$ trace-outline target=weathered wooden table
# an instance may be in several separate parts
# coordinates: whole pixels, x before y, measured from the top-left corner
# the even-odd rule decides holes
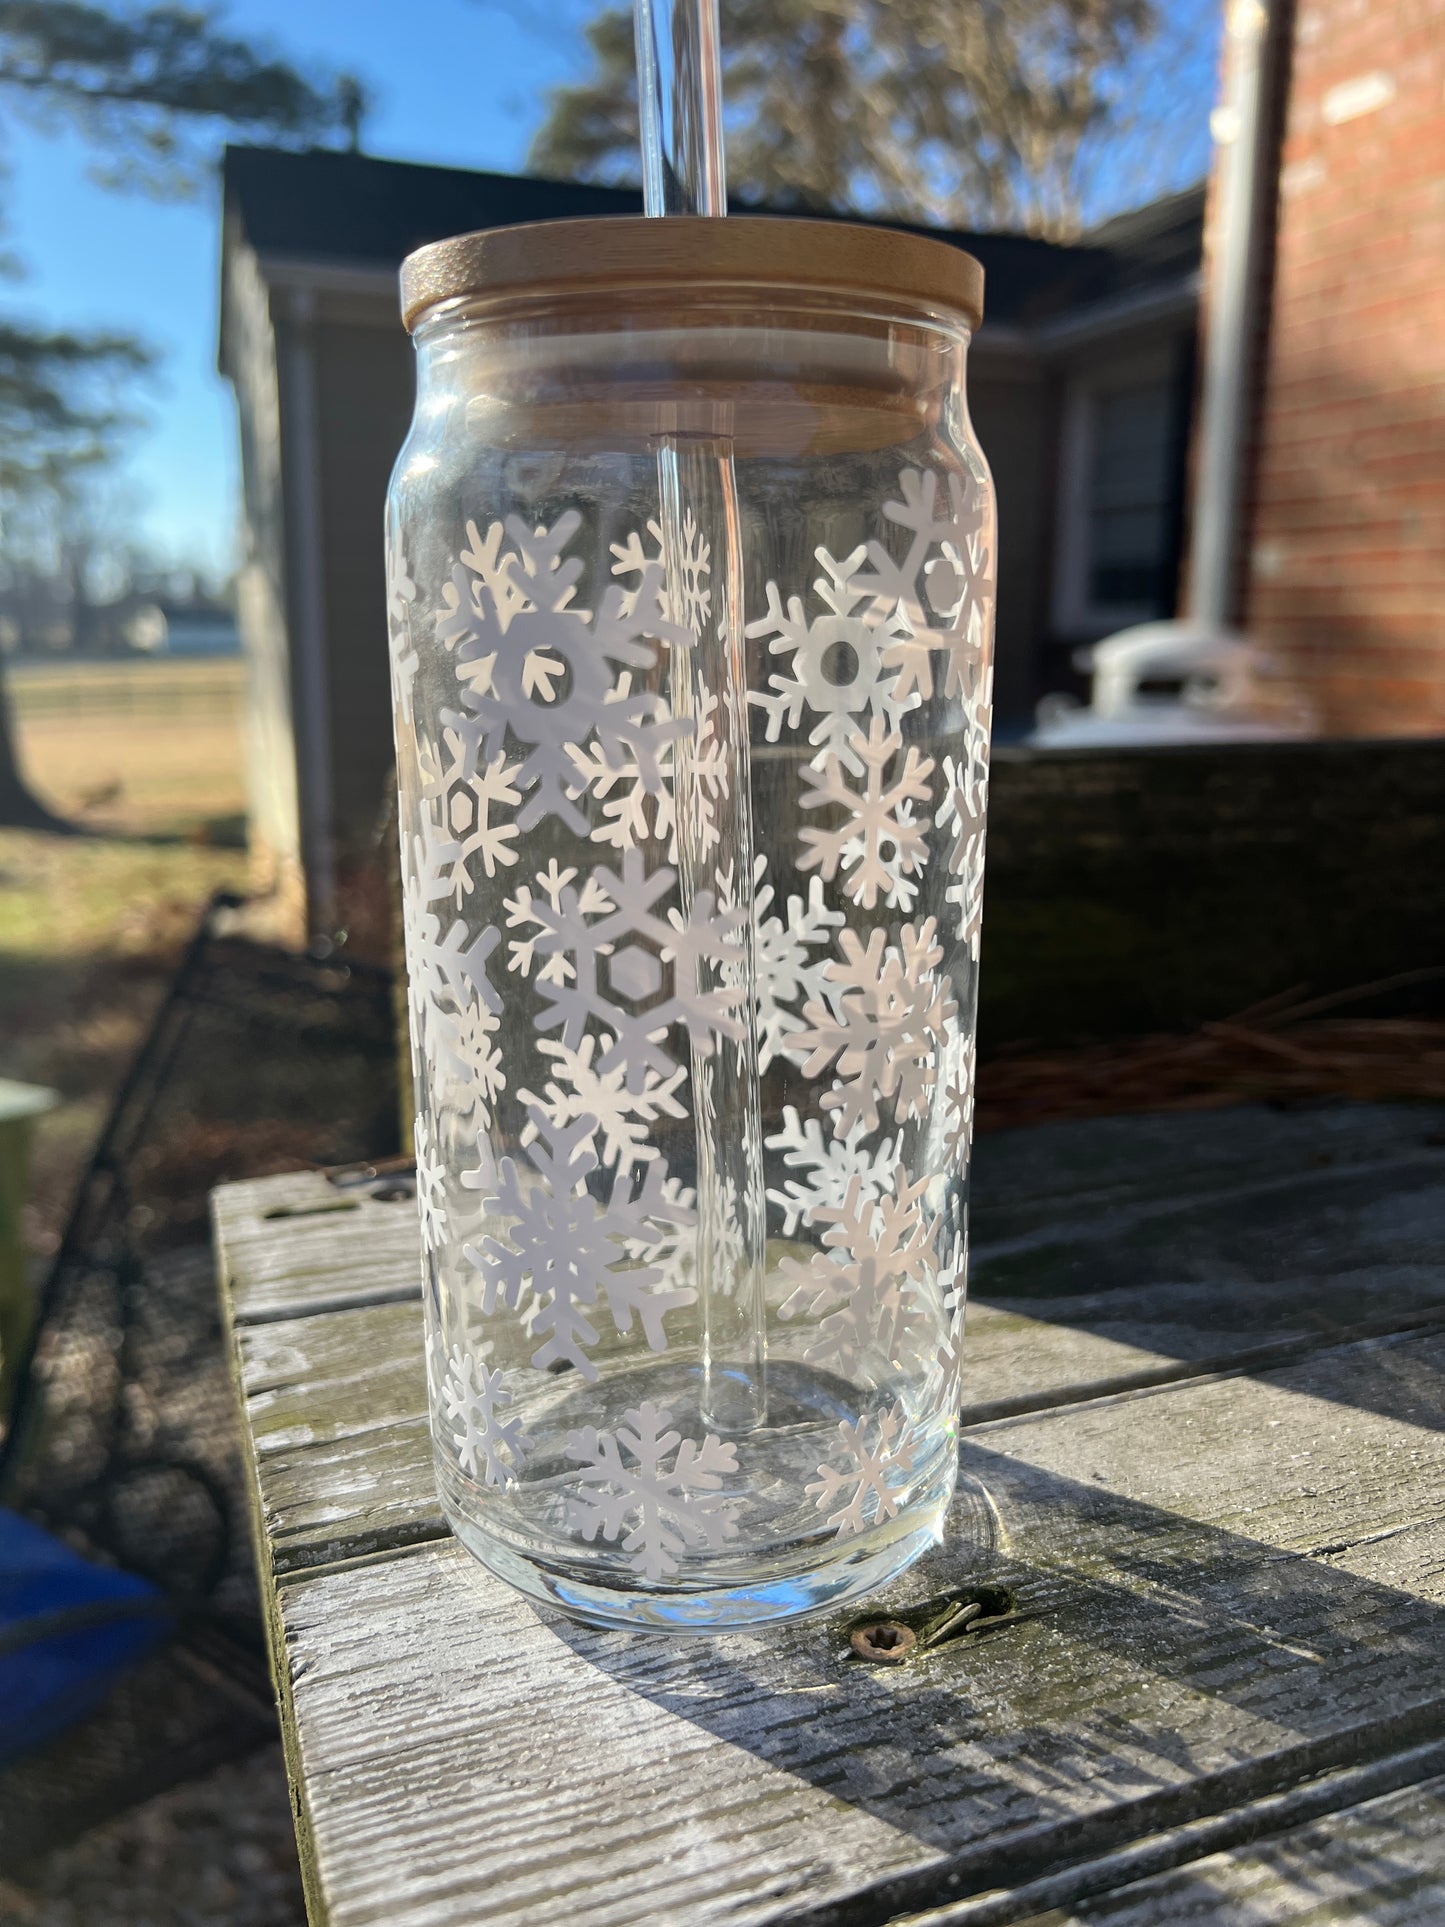
[[[838,1623],[692,1642],[593,1631],[537,1612],[479,1569],[448,1536],[432,1492],[425,1425],[413,1208],[304,1175],[226,1188],[215,1199],[221,1270],[252,1447],[260,1558],[311,1910],[334,1927],[461,1927],[461,1923],[732,1924],[1004,1923],[1443,1923],[1445,1897],[1445,1115],[1414,1107],[1355,1107],[1293,1113],[1245,1110],[1049,1127],[984,1139],[978,1151],[963,1486],[954,1538],[878,1603],[899,1616],[985,1581],[1014,1594],[1015,1617],[886,1668],[855,1657]]]

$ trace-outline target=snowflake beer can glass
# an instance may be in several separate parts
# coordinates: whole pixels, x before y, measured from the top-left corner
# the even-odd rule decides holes
[[[418,356],[418,405],[387,504],[389,595],[431,1421],[440,1496],[458,1536],[488,1567],[525,1591],[599,1623],[704,1631],[792,1616],[861,1597],[938,1539],[955,1480],[990,697],[994,504],[966,407],[965,356],[982,304],[978,264],[941,241],[840,223],[750,219],[576,221],[491,231],[425,247],[403,267],[403,306]]]

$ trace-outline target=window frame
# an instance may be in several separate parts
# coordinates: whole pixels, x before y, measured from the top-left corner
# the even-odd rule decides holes
[[[1065,382],[1060,429],[1051,617],[1055,636],[1067,642],[1094,640],[1121,629],[1160,618],[1161,610],[1149,602],[1093,602],[1089,591],[1091,518],[1090,488],[1099,400],[1109,394],[1156,384],[1165,394],[1171,448],[1178,445],[1178,356],[1173,342],[1151,344],[1128,356],[1120,355],[1070,373]],[[1164,501],[1166,516],[1172,512],[1172,489]]]

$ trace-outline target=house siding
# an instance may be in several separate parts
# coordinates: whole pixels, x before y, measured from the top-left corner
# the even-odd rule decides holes
[[[416,385],[412,344],[394,321],[386,329],[335,322],[317,327],[318,404],[323,430],[320,450],[322,543],[328,664],[329,735],[332,748],[332,801],[337,859],[343,867],[364,858],[374,842],[386,800],[394,791],[394,761],[387,649],[383,516],[389,475],[411,422]]]
[[[1028,717],[1041,691],[1041,648],[1048,628],[1048,577],[1038,560],[1049,553],[1052,529],[1055,384],[1040,367],[988,355],[986,331],[970,359],[969,411],[994,481],[999,530],[997,568],[994,702],[996,714],[1006,719]]]
[[[276,901],[278,929],[302,937],[307,929],[287,599],[280,383],[270,297],[252,250],[232,235],[224,255],[225,290],[222,359],[235,393],[241,454],[242,498],[242,559],[237,581],[237,609],[246,665],[244,744],[248,805],[248,838],[252,888]]]

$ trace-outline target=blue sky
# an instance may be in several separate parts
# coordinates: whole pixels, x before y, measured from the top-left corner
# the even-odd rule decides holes
[[[160,371],[144,402],[149,422],[126,466],[144,531],[167,555],[226,568],[233,558],[236,521],[236,439],[230,390],[214,372],[218,267],[218,191],[178,204],[104,190],[87,179],[88,152],[82,141],[7,129],[9,244],[27,267],[26,278],[3,296],[6,306],[46,325],[133,330],[161,350]],[[500,7],[478,0],[237,0],[223,15],[230,30],[269,40],[299,64],[348,66],[362,77],[374,97],[365,135],[368,151],[401,158],[512,171],[520,167],[546,90],[584,65],[577,23],[588,16],[583,0],[564,0],[546,13],[531,0]],[[545,18],[562,26],[532,29],[526,22]]]
[[[218,265],[218,193],[169,204],[104,190],[87,180],[87,149],[74,137],[43,136],[14,126],[7,129],[9,244],[26,265],[26,279],[5,294],[5,306],[47,325],[120,329],[142,335],[161,352],[161,368],[146,401],[148,423],[125,467],[136,519],[145,535],[169,558],[226,569],[234,558],[236,526],[236,439],[231,398],[214,369]],[[579,75],[587,64],[581,29],[596,0],[233,0],[222,16],[228,30],[268,41],[300,65],[344,66],[359,74],[373,97],[364,139],[369,152],[396,158],[513,171],[520,168],[549,87]]]

